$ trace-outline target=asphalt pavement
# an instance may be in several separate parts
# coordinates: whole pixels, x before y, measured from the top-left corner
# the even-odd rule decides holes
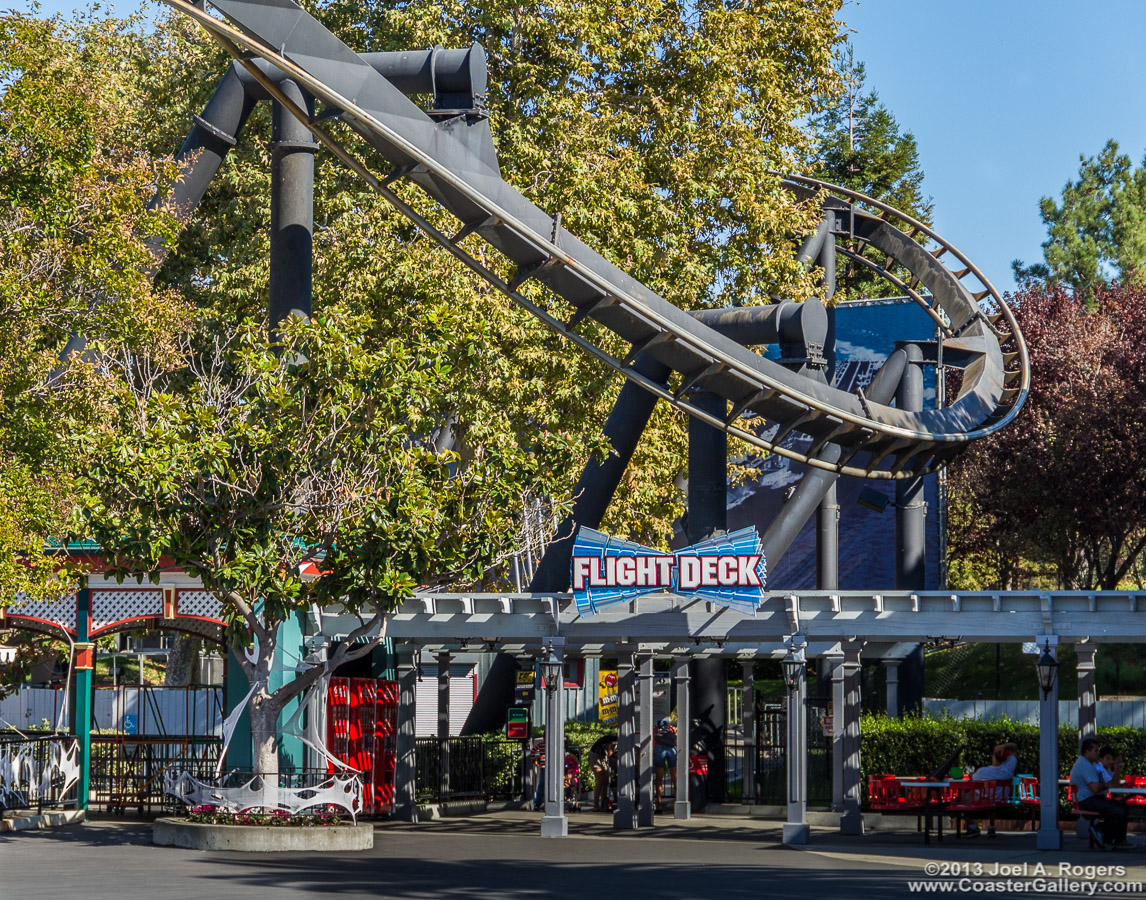
[[[777,898],[900,898],[925,893],[1039,897],[1146,896],[1146,848],[1111,852],[1094,851],[1068,833],[1061,853],[1038,853],[1030,832],[923,846],[921,836],[911,831],[846,837],[818,828],[805,848],[783,847],[778,822],[732,817],[703,817],[681,823],[658,819],[658,827],[633,833],[614,832],[606,815],[571,814],[569,839],[540,838],[538,816],[525,812],[505,812],[412,825],[387,822],[377,825],[373,852],[336,854],[250,854],[201,852],[151,846],[149,822],[106,820],[48,830],[0,835],[0,900],[52,900],[75,897],[121,900],[202,900],[206,898],[410,898],[535,900],[539,898],[710,900]]]

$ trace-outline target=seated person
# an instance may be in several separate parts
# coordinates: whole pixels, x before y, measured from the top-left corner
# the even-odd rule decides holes
[[[998,744],[993,750],[991,764],[977,769],[971,778],[976,781],[1008,781],[1014,778],[1017,768],[1017,744],[1012,742]],[[979,826],[973,822],[968,822],[964,832],[966,837],[974,837],[980,834]],[[995,837],[995,829],[993,823],[988,826],[988,837]],[[999,797],[1000,802],[1007,798]]]
[[[1096,767],[1109,788],[1119,785],[1121,778],[1121,770],[1122,760],[1112,747],[1106,746],[1099,750],[1099,760]]]
[[[1082,740],[1079,757],[1071,770],[1070,783],[1075,790],[1078,809],[1099,813],[1102,818],[1101,829],[1091,825],[1092,833],[1106,850],[1126,841],[1127,813],[1123,806],[1113,801],[1106,795],[1109,785],[1101,775],[1097,766],[1100,750],[1098,742],[1095,738],[1089,737]]]

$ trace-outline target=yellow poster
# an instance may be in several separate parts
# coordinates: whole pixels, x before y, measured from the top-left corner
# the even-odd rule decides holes
[[[598,718],[601,723],[616,724],[618,717],[618,679],[616,670],[601,670],[599,673]]]

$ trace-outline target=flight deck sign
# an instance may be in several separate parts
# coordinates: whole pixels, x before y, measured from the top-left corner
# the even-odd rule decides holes
[[[579,613],[589,614],[648,593],[670,592],[703,599],[747,613],[754,613],[762,600],[766,577],[766,565],[756,528],[749,527],[670,553],[664,553],[587,528],[579,528],[572,557],[572,586]]]

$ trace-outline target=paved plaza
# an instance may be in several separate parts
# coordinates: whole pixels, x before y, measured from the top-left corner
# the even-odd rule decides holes
[[[103,819],[82,826],[0,835],[0,900],[32,900],[76,897],[124,900],[200,900],[217,897],[274,898],[362,897],[527,900],[551,897],[603,900],[653,897],[685,900],[781,898],[899,898],[921,894],[1063,897],[1087,896],[1093,883],[1099,896],[1146,896],[1142,890],[1126,890],[1127,882],[1146,882],[1146,848],[1106,853],[1091,850],[1068,833],[1062,853],[1036,853],[1030,832],[925,846],[917,833],[881,833],[847,839],[827,830],[814,830],[812,845],[798,849],[781,846],[779,823],[734,817],[706,817],[627,835],[614,833],[606,816],[574,815],[568,840],[543,839],[537,835],[537,817],[522,811],[419,824],[379,823],[373,852],[335,855],[209,853],[151,846],[149,823]],[[1122,872],[1087,874],[1085,866],[1122,866]],[[929,882],[954,886],[912,890],[912,882]],[[927,866],[943,866],[943,877],[932,877]],[[1062,882],[1060,863],[1073,867]],[[1027,864],[1027,878],[1014,878]]]

